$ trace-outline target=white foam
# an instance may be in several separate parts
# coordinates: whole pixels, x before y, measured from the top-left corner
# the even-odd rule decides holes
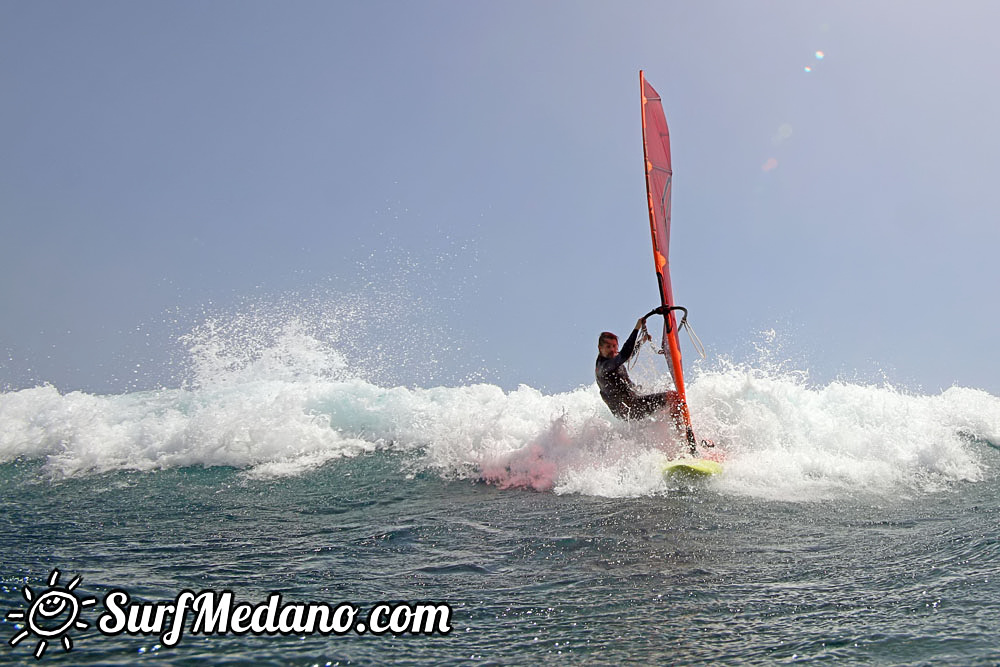
[[[809,387],[802,373],[770,375],[752,368],[733,368],[701,375],[688,391],[694,420],[726,444],[730,459],[719,487],[725,491],[788,499],[819,499],[846,493],[887,491],[909,493],[934,490],[951,481],[981,481],[984,471],[968,435],[994,440],[1000,414],[1000,399],[978,391],[953,388],[937,396],[913,395],[888,386],[863,385],[835,382],[819,387]]]
[[[549,396],[524,385],[511,392],[489,384],[423,388],[383,386],[349,375],[342,355],[294,321],[254,345],[232,345],[216,339],[208,327],[189,340],[196,375],[185,388],[105,396],[76,392],[62,394],[51,385],[0,394],[0,461],[43,459],[46,473],[55,478],[121,470],[148,470],[197,465],[238,467],[254,478],[299,475],[341,457],[354,457],[380,450],[408,453],[405,465],[449,478],[482,478],[499,486],[606,496],[633,496],[673,492],[660,473],[661,464],[682,449],[669,425],[658,423],[625,424],[611,417],[593,385]],[[890,387],[839,382],[811,387],[803,374],[728,366],[699,373],[689,385],[689,401],[699,437],[715,440],[727,456],[724,475],[707,483],[721,493],[793,500],[815,500],[861,493],[918,494],[984,478],[983,441],[1000,442],[1000,399],[978,390],[953,388],[934,396],[909,394]]]

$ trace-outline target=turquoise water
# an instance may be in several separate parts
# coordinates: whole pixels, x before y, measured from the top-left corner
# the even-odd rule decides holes
[[[999,542],[1000,399],[974,389],[953,388],[932,396],[846,382],[813,387],[800,375],[737,366],[696,373],[688,394],[702,435],[716,440],[726,464],[723,476],[699,482],[665,480],[658,469],[681,446],[658,424],[624,425],[610,417],[592,386],[560,394],[478,385],[421,389],[375,384],[347,374],[335,351],[292,331],[265,355],[210,366],[185,388],[106,396],[39,387],[0,395],[0,611],[26,610],[25,587],[42,594],[55,567],[63,584],[81,575],[77,593],[98,601],[79,615],[90,627],[71,629],[72,651],[53,638],[39,663],[32,657],[39,635],[8,645],[26,626],[16,620],[0,623],[0,662],[30,664],[296,664],[577,664],[760,664],[828,660],[859,664],[996,664],[1000,659]],[[380,602],[445,603],[451,607],[451,633],[431,635],[188,635],[171,647],[155,635],[106,637],[94,627],[105,595],[116,587],[145,602],[172,601],[183,590],[231,590],[239,600],[260,604],[275,590],[287,601],[356,605],[365,610]]]
[[[50,567],[84,578],[81,588],[96,598],[118,586],[145,600],[172,600],[181,589],[229,589],[245,600],[261,600],[274,589],[290,599],[371,604],[386,600],[447,602],[453,608],[452,632],[445,636],[186,637],[174,648],[157,648],[157,638],[101,636],[92,629],[73,633],[74,650],[49,647],[43,662],[123,664],[146,660],[178,665],[196,661],[295,664],[410,662],[428,664],[467,662],[522,664],[541,662],[769,663],[829,658],[871,664],[991,664],[1000,658],[997,636],[1000,602],[997,485],[995,476],[978,483],[962,483],[918,498],[858,497],[826,502],[788,502],[727,496],[709,485],[667,490],[664,495],[623,499],[510,490],[465,480],[447,481],[426,472],[408,478],[404,456],[379,453],[334,462],[292,479],[247,481],[233,468],[191,468],[145,473],[115,472],[53,484],[40,478],[38,463],[7,464],[2,470],[4,490],[0,550],[4,554],[2,601],[7,610],[24,606],[19,587],[28,581],[42,589]],[[29,647],[3,645],[0,660],[31,661]]]

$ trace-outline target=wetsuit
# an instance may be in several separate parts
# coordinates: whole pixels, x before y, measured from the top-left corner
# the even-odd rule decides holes
[[[638,330],[633,330],[617,355],[611,358],[597,357],[595,373],[601,396],[614,415],[622,419],[643,419],[662,407],[670,405],[672,417],[678,413],[678,401],[676,392],[670,391],[640,396],[627,373],[626,362],[634,353]]]

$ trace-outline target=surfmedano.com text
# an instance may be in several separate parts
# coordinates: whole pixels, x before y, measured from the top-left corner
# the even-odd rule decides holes
[[[233,591],[181,591],[172,602],[132,602],[126,590],[114,589],[103,598],[105,610],[98,619],[97,625],[100,632],[108,637],[121,634],[159,636],[163,647],[177,646],[186,630],[190,635],[307,635],[383,634],[446,635],[451,631],[450,623],[451,609],[447,604],[419,603],[377,603],[362,614],[361,608],[349,603],[333,605],[322,603],[283,603],[281,593],[271,593],[265,602],[254,604],[235,601]]]

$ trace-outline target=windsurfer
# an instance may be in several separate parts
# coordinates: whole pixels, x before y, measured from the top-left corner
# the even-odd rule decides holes
[[[669,407],[670,413],[676,424],[680,418],[680,408],[678,394],[674,391],[669,391],[645,395],[639,395],[627,372],[626,363],[636,351],[636,342],[645,321],[644,317],[638,320],[631,334],[619,351],[618,338],[614,333],[604,332],[600,334],[598,344],[599,355],[596,361],[595,373],[601,396],[614,415],[622,419],[644,419],[663,407]],[[650,339],[647,333],[644,340]]]

